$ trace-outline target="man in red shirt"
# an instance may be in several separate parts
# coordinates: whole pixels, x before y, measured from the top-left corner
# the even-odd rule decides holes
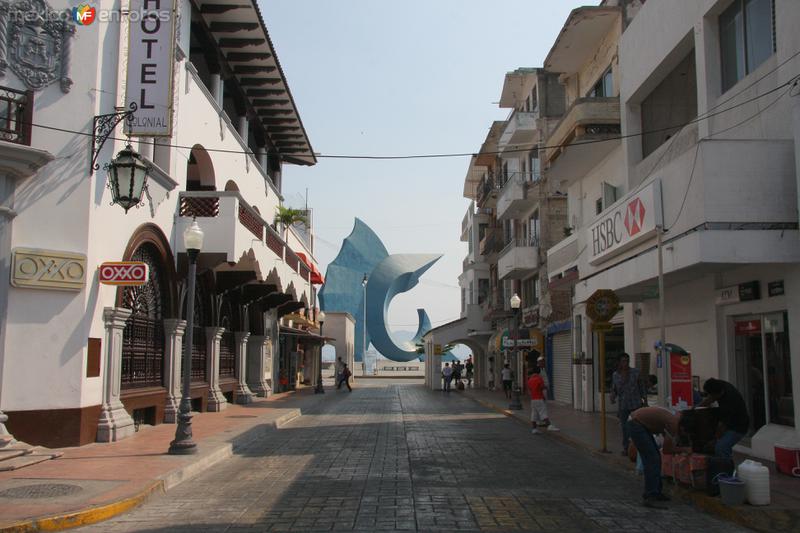
[[[534,366],[529,372],[529,377],[527,383],[528,389],[531,395],[531,416],[532,434],[539,434],[538,425],[545,427],[550,431],[558,431],[557,427],[551,423],[548,416],[545,398],[545,392],[547,388],[544,380],[540,373],[542,369],[538,366]]]

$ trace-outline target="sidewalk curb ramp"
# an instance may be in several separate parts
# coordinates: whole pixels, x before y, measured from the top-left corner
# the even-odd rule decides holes
[[[275,420],[244,430],[227,442],[199,452],[191,462],[165,473],[139,493],[108,503],[60,515],[34,518],[0,527],[0,533],[22,533],[42,531],[57,531],[97,523],[114,517],[136,508],[154,495],[163,494],[177,485],[201,473],[222,461],[234,455],[236,451],[269,433],[278,429],[302,415],[300,407],[290,410]]]
[[[784,509],[768,509],[743,505],[735,507],[725,505],[717,498],[709,496],[701,492],[673,484],[671,492],[674,499],[691,505],[707,513],[727,521],[761,532],[795,532],[800,531],[800,510]],[[607,463],[626,468],[627,471],[633,475],[629,468],[630,463],[627,458],[621,458],[613,454],[605,453],[587,445],[583,442],[567,435],[563,432],[545,432],[546,437],[552,438],[570,446],[588,452],[593,456],[601,459]],[[517,414],[523,412],[505,409],[487,401],[466,394],[465,397],[489,409],[502,414],[528,427],[530,422]]]

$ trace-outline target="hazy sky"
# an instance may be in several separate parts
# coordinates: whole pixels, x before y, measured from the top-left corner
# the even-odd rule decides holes
[[[478,151],[492,121],[505,118],[509,110],[497,108],[505,73],[520,67],[540,67],[572,7],[599,2],[563,0],[259,0],[266,23],[314,150],[320,154],[389,155],[467,152]],[[307,189],[309,206],[314,209],[315,254],[323,271],[336,255],[343,239],[351,232],[354,216],[362,219],[380,236],[390,253],[440,253],[444,255],[415,289],[394,298],[388,322],[395,331],[416,329],[416,307],[426,308],[434,326],[460,317],[460,295],[457,281],[467,249],[460,237],[461,221],[470,202],[462,196],[468,157],[395,161],[342,160],[322,158],[313,168],[285,166],[283,184],[287,205],[302,207]]]

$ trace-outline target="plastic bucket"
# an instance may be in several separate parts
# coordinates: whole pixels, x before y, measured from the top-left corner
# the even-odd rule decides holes
[[[744,503],[746,495],[745,486],[745,482],[735,477],[731,477],[724,475],[720,475],[718,478],[721,500],[725,505],[731,506],[740,505]]]

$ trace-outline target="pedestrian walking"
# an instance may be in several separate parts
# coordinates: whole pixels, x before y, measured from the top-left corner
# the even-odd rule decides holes
[[[342,372],[344,367],[344,363],[341,357],[338,357],[335,366],[335,376],[336,386],[337,390],[341,386]]]
[[[642,407],[631,414],[627,423],[629,436],[635,446],[642,461],[645,485],[643,496],[643,504],[647,507],[663,509],[667,507],[663,503],[669,501],[669,497],[663,493],[661,474],[661,453],[653,435],[665,435],[665,443],[669,438],[673,442],[677,442],[678,437],[689,433],[683,429],[690,421],[689,411],[684,411],[680,414],[674,414],[668,409],[661,407]],[[683,451],[676,448],[675,451]]]
[[[445,367],[442,371],[442,377],[444,381],[443,390],[445,392],[450,392],[451,381],[452,379],[453,371],[449,363],[445,363]]]
[[[549,394],[550,389],[550,385],[549,380],[546,369],[546,360],[544,356],[541,355],[536,359],[537,365],[540,369],[540,375],[544,381],[544,382]]]
[[[456,360],[453,364],[452,369],[452,377],[456,387],[458,389],[458,385],[461,381],[461,366],[460,361]]]
[[[617,414],[622,431],[622,455],[627,455],[630,438],[627,422],[629,417],[632,412],[646,405],[647,392],[644,383],[640,378],[639,369],[630,367],[630,357],[627,353],[623,353],[618,360],[618,366],[612,377],[611,403],[618,403]]]
[[[509,364],[505,363],[503,368],[501,370],[501,377],[503,388],[506,398],[510,399],[513,379],[513,372],[510,368]]]
[[[467,386],[471,388],[474,372],[474,365],[471,357],[467,359],[465,366],[467,383]]]
[[[545,396],[546,387],[544,379],[541,374],[541,370],[539,366],[535,366],[529,370],[529,377],[527,382],[527,386],[531,397],[531,418],[532,434],[539,434],[539,427],[543,427],[550,431],[558,431],[558,428],[552,424],[549,418]]]
[[[711,378],[704,383],[703,388],[707,395],[706,399],[700,405],[704,407],[716,402],[718,406],[718,412],[719,424],[717,428],[717,439],[715,445],[715,456],[727,459],[732,458],[732,449],[743,437],[749,430],[750,421],[745,401],[737,389],[727,381]]]
[[[348,367],[347,363],[343,363],[343,367],[341,376],[340,387],[342,382],[346,385],[349,392],[353,392],[351,386],[348,379],[352,376],[352,373]]]

